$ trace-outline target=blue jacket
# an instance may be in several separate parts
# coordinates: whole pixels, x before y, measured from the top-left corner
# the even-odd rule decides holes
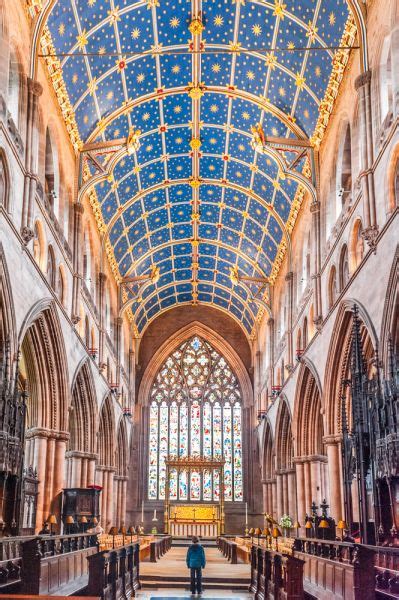
[[[198,543],[196,544],[192,544],[187,551],[186,562],[188,568],[204,568],[206,563],[205,554],[203,547]]]

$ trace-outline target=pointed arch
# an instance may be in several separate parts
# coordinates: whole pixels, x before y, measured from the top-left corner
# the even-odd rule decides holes
[[[100,412],[98,436],[97,449],[99,457],[99,463],[101,466],[114,467],[115,463],[115,425],[114,414],[111,395],[108,394],[103,403]]]
[[[96,436],[98,416],[93,375],[91,369],[89,360],[87,358],[77,369],[72,387],[72,398],[69,422],[69,430],[70,434],[69,445],[69,450],[90,453],[96,453]]]
[[[27,418],[28,427],[42,427],[63,432],[67,431],[68,381],[68,369],[62,331],[54,301],[42,300],[35,304],[31,309],[25,319],[19,335],[19,341],[26,371],[29,396]]]
[[[264,479],[269,479],[275,477],[275,463],[274,448],[273,431],[270,422],[266,417],[263,439],[263,449],[262,470],[262,475]]]
[[[278,470],[285,469],[292,469],[293,465],[293,458],[294,454],[293,447],[292,424],[291,414],[289,406],[285,396],[280,396],[280,403],[278,409],[276,422],[275,437],[276,459],[276,467]]]
[[[314,365],[302,357],[302,362],[297,382],[294,406],[294,413],[293,417],[295,446],[295,456],[299,457],[324,454],[323,440],[324,432],[324,426],[321,412],[322,406],[322,393],[320,380]]]
[[[187,339],[195,335],[206,339],[221,355],[225,357],[238,379],[240,384],[243,398],[243,404],[249,406],[253,404],[253,395],[252,384],[248,373],[241,359],[234,349],[218,334],[212,329],[197,321],[194,321],[176,332],[173,337],[164,342],[160,348],[156,351],[147,366],[140,385],[138,397],[140,404],[146,404],[150,396],[150,388],[156,373],[159,367],[166,359],[171,352]]]
[[[363,306],[357,300],[347,299],[341,303],[338,310],[328,351],[324,383],[325,395],[324,399],[325,417],[325,435],[334,435],[340,433],[341,424],[340,403],[342,388],[342,381],[349,378],[350,362],[350,346],[352,331],[352,311],[355,303],[359,309],[359,318],[362,323],[362,335],[365,353],[365,360],[370,361],[378,345],[378,339],[372,322]]]
[[[117,435],[117,444],[115,456],[116,475],[122,477],[127,477],[128,471],[128,439],[126,427],[126,423],[123,417],[119,420]]]

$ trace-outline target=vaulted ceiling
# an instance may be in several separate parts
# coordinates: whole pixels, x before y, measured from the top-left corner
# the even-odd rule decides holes
[[[260,307],[252,298],[251,281],[245,286],[231,280],[231,268],[242,277],[260,279],[269,278],[277,261],[299,184],[283,174],[274,158],[254,149],[252,127],[259,123],[266,137],[308,140],[314,133],[331,73],[335,49],[339,47],[349,14],[346,0],[286,0],[245,2],[241,0],[145,0],[57,0],[47,22],[84,148],[97,150],[95,161],[86,160],[86,177],[97,175],[114,160],[113,173],[99,179],[95,192],[121,278],[142,276],[159,266],[159,276],[132,301],[131,307],[138,333],[160,312],[182,303],[209,303],[232,314],[250,335]],[[129,133],[133,136],[130,151],[110,154]],[[295,167],[303,169],[304,157]]]

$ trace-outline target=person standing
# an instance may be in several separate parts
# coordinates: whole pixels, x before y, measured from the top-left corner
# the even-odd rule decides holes
[[[196,592],[199,596],[202,592],[202,569],[205,568],[206,562],[204,549],[199,542],[198,537],[192,537],[192,545],[188,549],[186,559],[187,568],[190,568],[191,578],[191,594],[195,596]]]

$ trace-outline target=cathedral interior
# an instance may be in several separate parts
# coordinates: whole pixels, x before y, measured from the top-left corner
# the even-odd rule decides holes
[[[0,0],[0,458],[0,596],[89,596],[109,600],[189,597],[189,575],[184,557],[194,535],[198,537],[208,559],[203,571],[204,597],[247,599],[399,599],[399,0]]]

